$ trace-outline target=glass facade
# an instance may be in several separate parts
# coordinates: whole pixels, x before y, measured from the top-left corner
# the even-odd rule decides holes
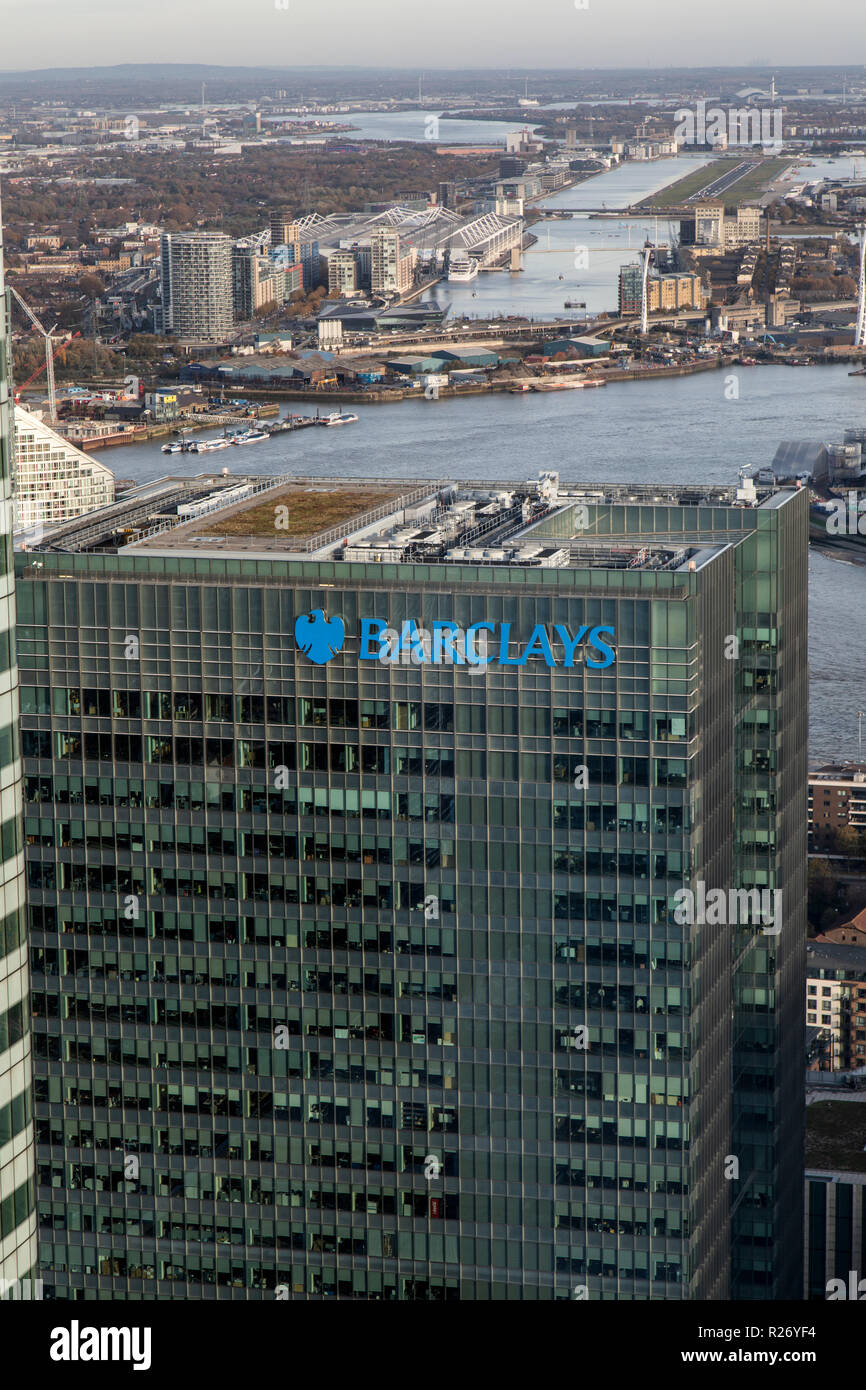
[[[803,1099],[805,1047],[800,1009],[805,974],[808,679],[806,645],[808,571],[807,504],[802,492],[785,492],[758,508],[625,506],[591,507],[585,534],[611,539],[647,535],[688,541],[713,540],[734,545],[737,655],[735,660],[734,805],[734,885],[738,889],[780,892],[783,916],[781,933],[748,939],[739,931],[732,935],[734,994],[733,1082],[735,1135],[732,1151],[750,1180],[734,1201],[732,1295],[741,1299],[798,1298],[803,1243],[799,1223],[790,1216],[799,1203],[804,1138]],[[567,517],[541,524],[537,532],[558,535],[569,529]]]
[[[19,573],[25,816],[32,941],[41,1266],[47,1296],[63,1298],[573,1299],[721,1299],[732,1295],[797,1297],[801,1278],[800,1200],[783,1205],[801,1179],[802,961],[805,904],[795,897],[805,851],[805,738],[784,762],[805,717],[806,497],[787,492],[764,508],[598,508],[610,535],[693,536],[704,546],[693,569],[558,569],[205,559],[140,554],[20,556]],[[511,660],[538,624],[613,627],[617,659],[608,669],[529,662],[480,668],[359,661],[359,624],[364,620],[511,624]],[[755,883],[790,890],[781,934],[676,921],[675,893],[698,879],[726,889]],[[345,621],[346,644],[326,666],[309,662],[291,636],[297,616],[320,609]]]
[[[866,1245],[866,1206],[863,1199],[866,1176],[846,1170],[827,1171],[806,1168],[804,1225],[806,1246],[803,1295],[807,1301],[825,1301],[832,1293],[833,1300],[852,1299],[861,1300],[866,1289],[862,1283]],[[834,1290],[832,1280],[838,1281]]]
[[[11,366],[10,297],[4,287],[2,247],[0,243],[0,1297],[31,1296],[30,1286],[18,1285],[36,1276],[35,1160],[32,1103],[30,999],[24,903],[24,861],[22,819],[22,765],[20,760],[18,685],[14,641],[15,615],[11,487],[13,432]]]

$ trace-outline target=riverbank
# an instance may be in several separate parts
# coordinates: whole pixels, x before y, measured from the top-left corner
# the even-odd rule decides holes
[[[419,385],[327,389],[268,385],[257,388],[250,385],[221,387],[223,394],[257,402],[249,412],[196,415],[151,426],[133,426],[117,433],[74,442],[86,451],[145,442],[184,432],[248,424],[251,420],[272,418],[280,413],[279,402],[316,404],[331,408],[346,405],[382,405],[412,402],[426,396],[440,401],[510,392],[525,385],[531,389],[557,382],[620,383],[692,376],[725,368],[826,367],[864,363],[866,349],[825,349],[820,357],[791,357],[790,353],[771,355],[764,349],[759,357],[743,362],[734,350],[684,363],[656,363],[624,367],[599,365],[588,359],[570,364],[567,374],[561,366],[556,374],[543,375],[517,372],[456,385],[439,385],[426,391]],[[172,383],[152,383],[150,389]],[[505,346],[504,342],[493,342],[490,346]],[[850,376],[863,376],[863,372],[854,372]],[[482,345],[463,343],[463,347]]]
[[[415,401],[426,396],[422,387],[413,387],[361,390],[339,390],[299,389],[267,387],[259,391],[245,385],[242,389],[246,398],[264,398],[272,400],[330,404],[386,404]],[[632,368],[593,368],[587,363],[588,370],[576,374],[582,381],[603,382],[643,381],[667,377],[682,377],[714,370],[725,364],[719,357],[681,365],[656,365]],[[435,399],[442,400],[507,392],[522,383],[536,384],[563,380],[561,376],[513,375],[488,381],[456,386],[442,386],[435,388]]]
[[[831,559],[847,564],[866,568],[866,536],[854,537],[839,535],[831,538],[813,524],[810,525],[809,540],[810,548]]]
[[[113,433],[68,441],[88,453],[101,449],[143,443],[193,431],[247,425],[256,420],[278,416],[280,411],[279,405],[265,403],[246,413],[226,413],[197,415],[146,426],[131,426]]]

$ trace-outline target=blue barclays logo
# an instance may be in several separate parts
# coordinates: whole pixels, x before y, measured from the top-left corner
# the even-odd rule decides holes
[[[345,625],[340,617],[327,618],[323,610],[317,609],[297,618],[294,627],[295,639],[301,651],[315,664],[324,665],[340,652],[345,642]]]
[[[433,622],[430,631],[419,627],[413,620],[404,621],[399,632],[390,629],[382,619],[362,619],[360,635],[360,660],[390,663],[411,658],[412,664],[455,665],[476,668],[493,665],[499,667],[524,667],[533,658],[542,658],[546,666],[571,668],[584,659],[589,668],[604,669],[613,664],[616,654],[612,646],[603,640],[602,634],[607,634],[615,641],[614,628],[584,625],[573,636],[564,624],[554,624],[552,637],[545,625],[535,625],[525,646],[511,637],[511,623],[496,624],[482,620],[463,630],[455,621],[443,620]],[[561,660],[554,650],[557,642],[562,646]],[[509,647],[515,643],[516,654],[510,655]],[[589,655],[594,648],[596,656]]]
[[[412,620],[404,621],[400,633],[393,632],[382,619],[363,619],[361,623],[360,660],[397,661],[403,653],[409,652],[414,664],[519,667],[527,666],[531,657],[541,657],[549,668],[560,666],[573,669],[577,651],[586,641],[585,660],[587,667],[604,670],[615,662],[615,651],[601,636],[606,633],[615,641],[614,629],[610,627],[582,625],[573,637],[564,624],[554,624],[552,639],[546,625],[535,625],[526,644],[514,657],[508,653],[512,640],[510,623],[477,622],[464,630],[457,623],[447,620],[433,622],[431,631],[419,628]],[[563,660],[558,660],[553,648],[557,638],[562,648]],[[594,659],[588,653],[592,647],[600,659]]]
[[[552,636],[546,625],[535,625],[525,646],[511,637],[511,624],[480,621],[464,629],[451,620],[434,621],[430,631],[420,627],[412,620],[404,621],[399,632],[389,627],[384,619],[361,619],[359,660],[422,665],[454,665],[477,669],[486,666],[525,667],[532,658],[542,658],[546,667],[571,669],[578,663],[597,670],[609,668],[616,660],[615,632],[612,627],[582,625],[573,636],[564,624],[553,624]],[[340,652],[345,642],[345,624],[340,617],[327,618],[322,609],[298,617],[295,623],[295,637],[301,651],[315,664],[324,665]],[[604,635],[610,636],[611,644],[604,640]],[[513,643],[516,655],[509,654]]]
[[[524,647],[511,637],[511,623],[494,624],[482,620],[463,630],[456,622],[446,620],[434,621],[431,632],[420,627],[412,620],[404,621],[399,632],[389,627],[384,619],[361,619],[359,660],[422,665],[458,665],[476,669],[491,665],[502,667],[524,667],[533,658],[542,658],[546,667],[571,669],[579,663],[596,670],[609,668],[616,660],[615,648],[603,638],[606,633],[615,643],[615,629],[605,626],[582,625],[573,636],[565,624],[554,624],[552,636],[546,625],[536,625]],[[301,651],[315,664],[325,665],[342,649],[345,641],[345,625],[339,617],[328,619],[320,608],[296,619],[295,638]],[[511,655],[509,649],[514,641],[517,654]],[[557,643],[561,648],[561,660],[556,651]]]

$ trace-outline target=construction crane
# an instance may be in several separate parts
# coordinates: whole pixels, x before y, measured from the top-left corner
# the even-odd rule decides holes
[[[29,387],[46,369],[46,364],[43,364],[25,381],[15,388],[15,400],[16,404],[20,402],[21,393]],[[73,341],[81,336],[80,331],[77,331],[69,338],[57,344],[52,354],[53,360],[62,355]]]
[[[23,299],[14,287],[10,286],[11,293],[39,333],[43,336],[45,343],[46,366],[49,403],[49,421],[53,426],[57,421],[57,405],[54,366],[54,357],[55,353],[53,335],[57,325],[47,332],[34,312]]]

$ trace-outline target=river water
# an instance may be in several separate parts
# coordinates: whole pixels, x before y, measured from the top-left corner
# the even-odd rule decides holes
[[[375,141],[402,141],[419,142],[430,141],[441,144],[496,145],[504,151],[506,135],[523,128],[525,121],[454,120],[442,118],[440,107],[427,110],[392,112],[356,112],[325,114],[318,119],[353,126],[350,131],[336,133],[332,138],[342,142]],[[265,118],[267,124],[290,119],[301,121],[310,118],[302,115],[293,118],[279,117]],[[311,130],[310,138],[315,139],[326,133]],[[531,113],[527,118],[530,130],[535,129]]]
[[[524,254],[522,272],[483,271],[470,284],[440,283],[423,298],[449,304],[454,312],[471,318],[524,313],[537,318],[583,317],[583,310],[565,311],[565,300],[585,303],[587,315],[616,308],[618,297],[618,274],[622,265],[634,260],[647,237],[669,242],[679,229],[666,218],[634,219],[580,216],[568,220],[536,222],[531,229],[538,242]],[[621,210],[711,161],[708,156],[678,156],[650,162],[628,162],[543,199],[541,205],[548,208]]]
[[[120,476],[143,481],[168,474],[189,476],[229,466],[232,472],[293,473],[320,476],[467,478],[518,481],[535,475],[540,468],[558,468],[564,478],[589,481],[699,481],[735,483],[739,466],[771,462],[780,440],[797,437],[840,440],[845,426],[866,423],[866,379],[849,377],[846,366],[804,368],[764,367],[739,370],[739,400],[726,399],[724,372],[645,382],[613,383],[602,390],[524,396],[498,395],[351,407],[360,417],[357,424],[335,429],[311,429],[210,456],[163,456],[156,442],[107,450],[98,455]],[[812,554],[810,652],[812,677],[810,755],[827,760],[857,757],[858,709],[866,708],[866,644],[862,639],[866,606],[866,569]],[[313,407],[293,405],[306,414]]]
[[[739,467],[771,463],[781,440],[801,438],[840,441],[845,427],[866,425],[866,378],[849,376],[846,365],[792,369],[780,366],[738,369],[738,396],[733,400],[727,373],[715,371],[689,377],[609,384],[604,390],[520,396],[499,394],[450,400],[352,406],[360,422],[338,429],[311,429],[210,456],[162,456],[158,442],[100,451],[99,457],[120,476],[141,482],[168,474],[188,476],[228,466],[232,471],[366,477],[522,480],[545,468],[557,468],[565,479],[588,481],[736,482]],[[858,757],[858,709],[866,709],[866,643],[863,639],[866,604],[866,569],[812,553],[810,565],[811,756],[828,761]],[[546,254],[547,226],[539,224],[540,247],[526,256],[528,269],[520,275],[482,274],[474,283],[487,299],[484,311],[557,313],[562,299],[578,288],[593,308],[613,308],[616,270],[628,256],[629,226],[632,247],[639,245],[651,221],[584,220],[551,224],[552,255]],[[688,167],[683,158],[614,169],[546,201],[565,207],[624,206],[657,189]],[[551,265],[567,263],[580,236],[589,249],[590,271],[575,274],[581,285],[561,283]],[[592,250],[618,240],[623,251]],[[313,406],[293,404],[292,409],[311,414]]]
[[[451,305],[453,312],[470,318],[524,313],[541,319],[571,317],[579,323],[585,313],[591,315],[617,307],[619,274],[622,265],[636,261],[638,251],[646,239],[668,244],[679,237],[679,223],[664,217],[626,218],[578,216],[569,220],[535,223],[531,229],[538,241],[524,256],[522,272],[498,271],[482,272],[471,284],[441,283],[423,297]],[[546,208],[623,210],[712,160],[705,154],[673,157],[646,163],[630,161],[541,200]],[[786,181],[793,186],[825,177],[849,179],[853,166],[850,160],[815,160],[799,163]],[[565,301],[585,304],[586,309],[565,310]]]

